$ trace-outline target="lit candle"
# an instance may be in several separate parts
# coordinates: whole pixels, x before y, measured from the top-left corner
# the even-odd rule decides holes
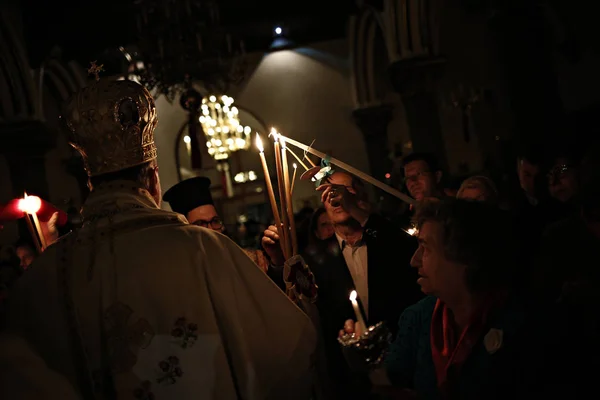
[[[294,170],[292,179],[290,195],[293,193],[295,182],[297,170],[297,164],[293,163],[293,166]]]
[[[414,204],[415,200],[400,191],[389,186],[367,174],[343,162],[332,157],[328,158],[330,163],[339,167],[386,192],[402,200],[409,204]],[[280,135],[281,138],[285,140],[289,144],[291,144],[305,151],[323,159],[327,158],[326,154],[304,144],[289,138]]]
[[[365,331],[366,327],[367,327],[358,303],[357,300],[357,294],[356,290],[353,290],[350,294],[350,300],[352,304],[355,314],[357,322],[360,326],[361,330]],[[359,329],[355,329],[356,332]]]
[[[274,146],[276,166],[278,180],[279,194],[280,198],[282,219],[283,225],[281,231],[278,226],[278,232],[280,233],[280,237],[283,241],[285,250],[284,255],[287,261],[290,255],[287,249],[290,249],[289,242],[289,232],[288,228],[289,226],[286,209],[286,204],[285,187],[283,179],[283,173],[281,155],[278,133],[272,128],[271,133],[274,139]]]
[[[285,189],[287,214],[289,222],[291,239],[291,252],[292,256],[297,255],[297,235],[295,227],[295,222],[293,208],[292,196],[289,173],[289,168],[287,160],[287,156],[286,145],[284,140],[280,140],[283,171]]]
[[[299,157],[288,147],[286,147],[287,151],[292,154],[292,155],[303,167],[307,172],[309,168],[305,165]]]
[[[264,173],[267,190],[271,207],[275,222],[278,228],[281,227],[281,221],[271,181],[269,172],[264,153],[264,149],[262,141],[257,133],[256,138],[256,145],[258,149]],[[280,241],[280,245],[284,254],[284,245],[282,241]]]
[[[42,233],[37,213],[40,209],[42,203],[40,198],[36,196],[29,196],[25,192],[24,198],[19,201],[18,206],[19,210],[25,213],[27,224],[38,251],[40,254],[46,247],[45,239]]]

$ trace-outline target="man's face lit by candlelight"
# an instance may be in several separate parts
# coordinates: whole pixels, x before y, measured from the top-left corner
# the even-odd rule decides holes
[[[405,165],[404,169],[406,186],[411,196],[418,201],[420,201],[426,198],[435,196],[441,177],[441,172],[435,172],[431,171],[427,163],[422,160],[415,160]]]
[[[342,205],[334,201],[333,202],[325,201],[324,205],[327,214],[334,225],[339,224],[344,224],[350,221],[352,217],[349,212],[342,207]],[[356,193],[352,186],[352,178],[349,174],[342,172],[337,172],[329,177],[328,182],[333,185],[344,186],[349,192],[354,194]]]

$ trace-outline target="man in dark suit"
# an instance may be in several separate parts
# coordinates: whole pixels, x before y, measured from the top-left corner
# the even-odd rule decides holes
[[[404,309],[418,301],[422,296],[416,281],[418,277],[415,270],[410,268],[410,260],[417,245],[415,238],[394,227],[384,218],[371,212],[362,182],[345,172],[336,172],[328,178],[326,183],[318,188],[322,193],[322,202],[334,226],[335,234],[324,252],[315,253],[305,252],[303,256],[314,274],[319,289],[317,301],[331,376],[338,384],[338,393],[348,398],[365,396],[362,388],[350,385],[349,371],[343,359],[337,339],[339,330],[347,319],[355,319],[349,296],[352,290],[356,290],[368,324],[372,325],[384,320],[390,329],[394,332],[400,314]],[[277,243],[279,239],[276,227],[270,226],[263,238],[263,246],[271,258],[272,269],[277,270],[284,262]]]

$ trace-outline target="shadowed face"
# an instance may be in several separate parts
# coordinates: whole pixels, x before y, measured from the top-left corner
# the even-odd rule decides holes
[[[438,183],[441,177],[441,173],[431,171],[427,163],[422,160],[416,160],[407,164],[404,168],[406,186],[411,196],[419,201],[429,197],[434,197]]]
[[[518,162],[518,174],[520,185],[523,191],[531,197],[535,197],[535,179],[539,172],[539,167],[535,165],[524,159],[520,159]]]
[[[577,175],[574,167],[568,165],[568,161],[565,159],[558,159],[555,165],[548,174],[548,188],[551,196],[561,202],[566,202],[572,199],[577,194],[578,188]]]
[[[460,190],[457,196],[458,199],[461,199],[475,201],[487,201],[487,196],[484,190],[480,188],[476,187],[467,187]]]
[[[23,269],[27,269],[34,260],[35,258],[35,254],[34,249],[28,246],[20,246],[16,248],[16,253],[20,260],[20,265]]]
[[[188,212],[186,216],[190,224],[196,225],[211,229],[218,232],[224,232],[224,226],[221,219],[220,219],[214,206],[214,205],[207,204],[195,208],[189,212]]]
[[[443,240],[443,229],[439,222],[427,221],[420,227],[418,236],[419,246],[411,260],[411,266],[417,268],[419,276],[417,282],[425,294],[438,296],[442,298],[450,296],[457,290],[463,290],[464,286],[464,277],[465,267],[461,265],[451,261],[446,258]]]
[[[317,224],[317,228],[315,234],[319,239],[324,240],[328,239],[334,235],[334,229],[328,214],[326,212],[321,214],[318,218]]]

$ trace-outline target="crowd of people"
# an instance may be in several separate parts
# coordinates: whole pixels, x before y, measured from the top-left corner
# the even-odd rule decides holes
[[[590,146],[583,151],[564,145],[557,150],[521,152],[514,163],[520,189],[506,194],[486,175],[467,177],[452,197],[443,185],[446,175],[433,155],[414,153],[403,158],[405,188],[415,201],[402,215],[391,218],[378,214],[362,181],[338,169],[317,187],[323,206],[298,221],[299,251],[314,278],[316,314],[289,297],[290,286],[302,284],[287,273],[277,225],[265,229],[260,248],[242,249],[229,239],[210,195],[210,181],[201,177],[181,182],[162,195],[153,139],[156,115],[152,96],[133,81],[99,81],[76,95],[66,108],[70,142],[83,153],[92,190],[82,209],[83,226],[57,240],[34,261],[33,248],[19,243],[20,269],[12,269],[4,334],[0,335],[0,385],[4,398],[112,399],[117,398],[158,399],[450,399],[581,398],[589,396],[600,363],[595,344],[599,331],[600,171],[598,146]],[[362,336],[369,327],[383,321],[393,336],[382,362],[365,371],[347,362],[339,338]],[[81,117],[102,102],[119,113],[90,119]],[[348,295],[355,289],[365,321],[359,324]],[[160,209],[161,200],[169,202],[173,213]]]

